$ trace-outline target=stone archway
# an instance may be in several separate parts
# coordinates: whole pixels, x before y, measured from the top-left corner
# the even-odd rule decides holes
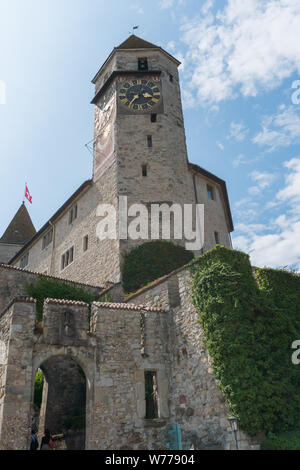
[[[64,435],[63,449],[72,450],[85,450],[86,423],[87,381],[84,371],[80,366],[72,357],[64,355],[56,355],[45,360],[39,367],[43,374],[44,378],[43,395],[40,412],[38,427],[40,440],[45,429],[49,429],[53,435]]]

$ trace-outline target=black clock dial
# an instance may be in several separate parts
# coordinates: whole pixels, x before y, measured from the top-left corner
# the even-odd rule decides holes
[[[135,79],[124,83],[121,87],[119,91],[119,98],[122,104],[129,109],[139,111],[145,111],[149,110],[154,106],[160,102],[161,96],[161,92],[160,88],[158,84],[150,80]]]

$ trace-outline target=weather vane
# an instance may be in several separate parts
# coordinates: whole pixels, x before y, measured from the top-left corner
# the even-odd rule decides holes
[[[133,34],[135,33],[133,32],[139,28],[139,26],[133,26],[132,33]],[[131,35],[131,32],[130,33]]]

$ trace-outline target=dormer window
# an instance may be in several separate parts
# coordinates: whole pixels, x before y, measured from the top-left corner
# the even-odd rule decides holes
[[[139,58],[138,61],[138,70],[141,71],[148,71],[148,59],[146,58]]]

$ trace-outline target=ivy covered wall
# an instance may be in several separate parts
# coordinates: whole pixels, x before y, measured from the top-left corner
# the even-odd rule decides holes
[[[213,361],[214,373],[220,387],[227,399],[231,410],[239,419],[241,429],[251,435],[256,435],[263,431],[276,433],[300,428],[300,367],[292,363],[292,343],[296,340],[300,340],[300,275],[285,270],[261,269],[252,270],[248,255],[218,246],[198,259],[190,267],[193,280],[193,302],[199,313],[200,321],[205,334],[206,345]]]

